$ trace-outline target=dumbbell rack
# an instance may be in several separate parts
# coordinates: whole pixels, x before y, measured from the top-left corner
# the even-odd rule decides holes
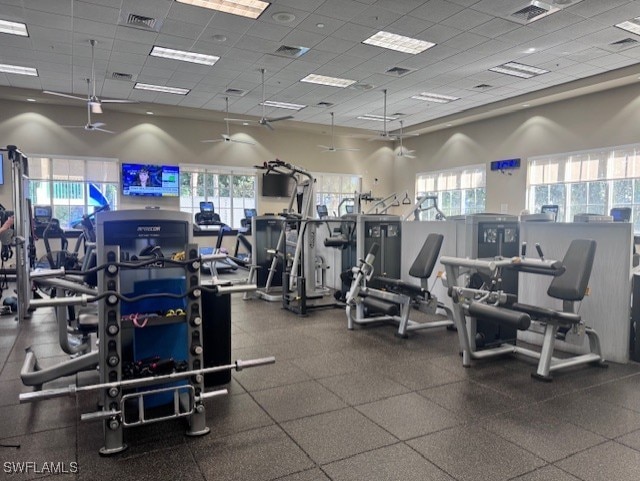
[[[204,376],[196,374],[185,378],[184,383],[166,387],[166,376],[137,379],[136,385],[144,385],[145,390],[133,389],[129,392],[125,389],[127,381],[123,376],[123,364],[128,359],[123,359],[123,330],[129,328],[121,316],[122,301],[114,294],[101,299],[99,305],[99,361],[100,383],[106,385],[100,392],[102,411],[82,416],[83,420],[102,419],[104,431],[104,445],[100,450],[101,455],[117,454],[127,448],[124,442],[124,428],[181,417],[187,418],[189,426],[186,435],[199,436],[209,433],[209,429],[205,424],[205,413],[204,398],[224,393],[219,391],[204,394]],[[203,347],[202,314],[200,296],[200,275],[197,244],[187,244],[184,251],[186,263],[178,265],[161,262],[151,266],[130,268],[157,270],[183,268],[186,285],[186,314],[169,317],[149,317],[147,326],[179,323],[186,323],[187,335],[188,371],[196,371],[203,368]],[[106,265],[105,269],[100,271],[98,283],[100,292],[120,293],[121,275],[129,268],[122,265],[119,245],[108,245],[102,250],[98,265]],[[149,397],[169,393],[173,395],[173,412],[159,417],[146,417],[145,400]],[[128,415],[132,405],[136,411],[132,421]]]

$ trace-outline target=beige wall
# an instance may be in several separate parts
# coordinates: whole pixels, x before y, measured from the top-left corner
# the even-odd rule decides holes
[[[330,143],[330,136],[296,129],[287,129],[281,124],[272,132],[260,127],[231,126],[232,130],[244,132],[243,137],[257,142],[256,146],[223,143],[203,144],[199,140],[216,137],[226,129],[222,123],[112,112],[107,110],[98,118],[118,133],[114,135],[65,129],[59,125],[81,124],[85,118],[85,108],[52,106],[0,100],[0,145],[16,144],[26,153],[35,154],[106,157],[138,162],[195,163],[247,167],[277,158],[296,164],[313,171],[363,174],[363,191],[373,189],[374,195],[385,196],[395,191],[413,194],[416,173],[512,158],[522,158],[522,167],[510,176],[487,172],[487,211],[500,212],[506,203],[507,212],[517,215],[526,205],[526,159],[532,156],[581,150],[640,142],[640,91],[637,84],[538,107],[522,109],[510,114],[407,139],[404,145],[417,151],[417,159],[396,158],[391,145],[346,137],[336,137],[336,145],[361,148],[360,152],[321,153],[317,145]],[[178,199],[122,199],[121,207],[138,207],[152,204],[177,209]],[[259,212],[278,212],[286,205],[286,200],[259,198]],[[11,206],[10,167],[5,160],[5,185],[0,187],[0,203]]]
[[[114,135],[97,132],[88,132],[81,129],[65,129],[60,125],[82,125],[86,120],[85,108],[55,106],[0,100],[0,145],[16,144],[25,154],[113,158],[125,161],[174,164],[189,163],[220,165],[247,168],[277,158],[313,171],[362,174],[364,190],[374,189],[374,195],[387,195],[393,187],[392,147],[381,142],[370,142],[360,139],[336,136],[336,145],[340,147],[356,147],[361,149],[357,152],[322,153],[316,145],[332,142],[327,129],[327,135],[299,130],[291,130],[279,123],[273,132],[259,126],[248,127],[232,125],[231,132],[244,132],[240,138],[255,140],[256,146],[233,143],[203,144],[200,140],[217,138],[227,129],[223,123],[113,112],[105,108],[105,113],[91,120],[107,123],[106,128],[118,132]],[[121,198],[121,208],[142,207],[148,205],[159,205],[166,208],[178,208],[178,199],[134,198]],[[259,198],[259,212],[279,212],[286,206],[288,199],[273,199]],[[4,186],[0,186],[0,202],[7,206],[11,205],[11,175],[9,163],[5,160],[4,171],[6,181]]]
[[[404,142],[408,148],[416,150],[417,159],[395,158],[395,190],[414,192],[416,173],[446,169],[452,167],[485,163],[495,160],[522,158],[522,167],[510,176],[487,171],[487,212],[501,212],[502,205],[507,203],[507,212],[517,214],[526,206],[526,161],[528,157],[555,153],[570,152],[610,146],[640,143],[640,89],[637,84],[534,108],[522,108],[514,113],[408,139]]]

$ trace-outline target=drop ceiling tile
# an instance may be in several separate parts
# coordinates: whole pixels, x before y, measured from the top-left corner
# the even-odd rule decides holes
[[[251,27],[250,32],[251,36],[271,40],[277,42],[281,42],[283,38],[293,31],[291,27],[280,25],[276,25],[258,21]]]
[[[385,30],[411,37],[414,37],[421,32],[434,25],[434,22],[430,22],[410,15],[404,15],[386,27]]]
[[[282,7],[293,7],[298,8],[304,10],[308,12],[314,12],[325,0],[272,0],[272,6],[268,9],[274,9]]]
[[[437,44],[441,44],[463,32],[454,28],[445,26],[440,24],[436,24],[426,29],[414,37],[424,40]],[[428,49],[427,53],[430,51]]]
[[[321,50],[340,54],[343,53],[351,48],[353,44],[352,42],[346,40],[333,37],[328,37],[319,43],[314,47]]]
[[[111,61],[116,62],[129,64],[136,65],[143,65],[147,59],[148,55],[143,55],[123,52],[119,52],[113,51],[110,58]]]
[[[477,26],[471,29],[471,32],[480,35],[487,37],[494,38],[507,33],[518,28],[519,25],[501,18],[497,18],[493,17],[488,21]]]
[[[640,16],[640,4],[636,1],[631,1],[592,17],[592,20],[602,23],[606,25],[611,25]]]
[[[591,59],[599,58],[610,54],[604,50],[594,47],[590,47],[592,48],[585,49],[579,52],[572,53],[566,56],[566,58],[580,62],[587,62]]]
[[[565,10],[561,10],[529,24],[530,28],[547,33],[557,31],[582,21],[582,17],[572,14]]]
[[[72,8],[73,2],[70,0],[49,0],[45,1],[37,0],[23,0],[22,5],[27,9],[50,13],[56,13],[61,15],[70,16],[72,13]]]
[[[114,37],[116,32],[116,25],[86,20],[76,20],[74,23],[74,33],[84,34],[90,38],[99,37]]]
[[[42,90],[42,85],[39,77],[33,77],[21,75],[14,75],[8,74],[7,77],[12,87],[17,87],[27,89],[31,89]]]
[[[126,53],[147,56],[150,52],[152,48],[153,44],[142,43],[134,42],[126,42],[118,39],[114,40],[112,50],[116,52]]]
[[[77,24],[79,19],[91,20],[96,22],[109,23],[114,24],[118,21],[119,15],[119,8],[115,8],[77,0],[73,2],[73,15],[75,19],[74,26]]]
[[[333,52],[329,52],[313,49],[304,54],[305,59],[309,61],[323,65],[330,62],[339,55]]]
[[[14,6],[12,5],[2,5],[2,18],[8,20],[20,22],[25,23],[24,9],[22,7],[20,3],[19,3]]]
[[[464,32],[442,43],[442,45],[459,50],[464,51],[484,43],[488,40],[486,37],[478,35],[468,32]]]
[[[175,0],[123,0],[121,10],[125,12],[130,12],[154,18],[165,18],[170,10]]]
[[[217,28],[228,31],[239,32],[247,32],[254,24],[255,20],[222,12],[217,12],[212,18],[208,25],[207,24],[208,29],[213,29]]]
[[[210,10],[191,5],[178,2],[172,2],[167,18],[170,19],[199,25],[203,27],[207,25],[216,13],[214,10]]]
[[[265,53],[272,53],[276,51],[282,44],[279,42],[274,42],[269,40],[261,39],[248,35],[244,35],[233,47],[248,50]]]
[[[302,30],[297,30],[297,29],[290,32],[283,40],[285,45],[297,46],[301,46],[309,48],[313,48],[326,38],[326,35],[320,33],[316,33]]]
[[[66,30],[72,30],[73,21],[71,17],[57,14],[40,11],[25,9],[24,12],[24,19],[28,26],[31,25],[36,25],[45,27]]]
[[[224,60],[231,60],[252,63],[254,63],[263,57],[263,53],[257,52],[249,49],[245,49],[239,48],[234,47],[227,52],[227,56],[223,57],[217,64]]]
[[[377,32],[378,30],[372,28],[352,23],[347,23],[341,27],[334,32],[331,36],[339,39],[348,40],[354,42],[361,42],[365,40]]]
[[[62,63],[57,62],[43,61],[42,60],[37,62],[37,66],[39,74],[44,77],[49,73],[58,74],[67,74],[71,72],[71,63],[70,61]]]
[[[443,0],[432,0],[411,11],[411,15],[429,21],[438,23],[462,11],[464,8],[461,6],[451,2]]]
[[[568,7],[568,11],[576,15],[579,15],[585,18],[589,18],[621,5],[628,3],[629,0],[609,0],[605,1],[583,1],[573,6]]]
[[[609,54],[609,55],[596,58],[587,61],[588,64],[596,67],[600,67],[608,69],[612,69],[619,68],[633,64],[638,62],[634,59],[617,54]]]
[[[471,53],[477,56],[477,58],[480,58],[511,49],[513,45],[509,43],[496,40],[489,40],[485,42],[468,49],[467,52]]]
[[[344,21],[314,13],[307,16],[298,26],[299,29],[325,35],[330,35],[346,23]],[[318,23],[324,25],[323,27],[317,27]]]
[[[367,7],[365,4],[351,0],[327,0],[315,10],[315,13],[343,20],[350,20],[359,15],[364,14]]]
[[[291,58],[282,57],[274,55],[268,54],[262,56],[256,63],[265,68],[270,72],[276,72],[284,68],[295,60]]]
[[[374,6],[368,8],[363,12],[352,19],[352,22],[357,24],[366,26],[380,30],[382,30],[388,25],[398,20],[403,15],[394,10]]]
[[[486,14],[472,9],[466,9],[441,21],[440,24],[463,30],[468,30],[481,25],[495,18],[495,17]]]
[[[276,5],[272,5],[264,14],[259,17],[258,23],[263,22],[271,25],[280,26],[286,26],[290,28],[296,28],[309,16],[309,12],[288,6],[286,7],[280,7]],[[273,17],[279,13],[284,13],[292,15],[295,17],[292,21],[285,22],[280,21]]]
[[[498,40],[504,41],[519,45],[529,43],[543,35],[541,31],[532,29],[527,26],[521,26],[516,29],[501,35],[495,38]]]
[[[156,32],[143,30],[124,26],[118,26],[116,30],[116,35],[115,39],[127,42],[132,41],[130,42],[146,43],[151,45],[155,44],[156,39],[158,35]]]
[[[179,37],[185,40],[179,40],[183,45],[186,44],[187,48],[191,45],[193,41],[199,37],[203,29],[200,25],[194,24],[172,19],[166,19],[164,22],[159,36],[168,36]]]
[[[179,85],[184,88],[192,89],[197,85],[199,81],[204,76],[199,76],[189,73],[182,71],[175,71],[168,82],[174,85]]]

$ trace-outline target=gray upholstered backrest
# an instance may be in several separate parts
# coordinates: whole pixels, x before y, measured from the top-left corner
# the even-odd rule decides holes
[[[411,267],[408,273],[413,277],[424,279],[429,279],[437,261],[444,237],[443,235],[433,233],[428,235],[419,253]]]
[[[570,301],[577,301],[582,300],[586,292],[594,260],[596,248],[596,241],[587,239],[576,239],[571,242],[562,262],[566,269],[563,274],[553,279],[549,287],[547,292],[549,296],[560,299]]]

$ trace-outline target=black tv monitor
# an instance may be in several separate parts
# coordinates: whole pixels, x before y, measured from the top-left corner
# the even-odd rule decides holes
[[[244,210],[244,216],[246,219],[250,219],[253,217],[257,216],[257,212],[255,208],[247,208],[245,209]]]
[[[290,197],[292,193],[292,178],[286,175],[270,173],[268,174],[263,174],[262,179],[262,196],[267,197]]]
[[[550,213],[554,214],[554,221],[557,221],[557,217],[559,210],[559,206],[557,205],[543,205],[541,208],[541,213]]]
[[[316,208],[318,215],[319,218],[321,219],[327,217],[328,217],[328,209],[326,205],[317,205]]]
[[[213,202],[207,201],[202,201],[199,203],[200,207],[200,211],[203,212],[214,212],[214,207]]]
[[[47,224],[51,221],[52,215],[52,207],[48,205],[35,205],[33,208],[33,217],[34,221],[38,224]]]
[[[124,196],[144,196],[167,197],[175,197],[179,196],[179,167],[168,165],[136,164],[124,163],[121,166],[122,191]]]

